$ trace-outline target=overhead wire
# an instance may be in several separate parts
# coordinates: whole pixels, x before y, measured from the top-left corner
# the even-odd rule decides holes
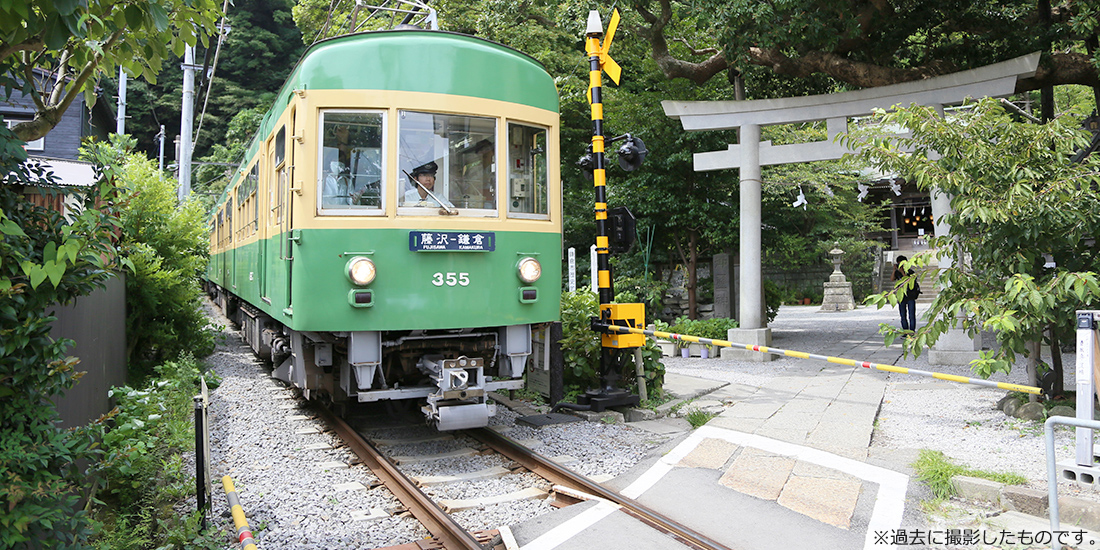
[[[212,65],[210,71],[206,93],[204,98],[203,107],[199,119],[199,123],[191,144],[189,144],[193,152],[195,146],[198,142],[199,136],[201,132],[208,103],[211,91],[213,87],[213,78],[216,72],[221,48],[224,42],[227,33],[224,30],[224,26],[227,21],[226,15],[228,8],[229,0],[225,0],[223,4],[223,15],[221,23],[219,26],[219,36]]]

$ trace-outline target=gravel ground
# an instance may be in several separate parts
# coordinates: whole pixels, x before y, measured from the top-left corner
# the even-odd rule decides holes
[[[212,479],[231,475],[260,549],[376,548],[412,542],[429,535],[413,518],[390,515],[401,506],[384,487],[353,490],[337,488],[341,484],[357,482],[370,488],[378,480],[330,433],[295,433],[308,428],[323,428],[308,407],[280,382],[269,377],[270,369],[257,360],[232,329],[226,329],[224,340],[206,361],[222,380],[211,392],[210,418]],[[628,470],[666,439],[628,426],[581,422],[539,428],[514,426],[516,413],[500,405],[491,425],[549,457],[571,457],[567,466],[586,475],[616,476]],[[528,500],[456,512],[453,517],[468,529],[492,529],[525,521],[553,510],[546,500]],[[471,487],[456,484],[427,487],[424,491],[438,498],[458,499],[501,494],[540,484],[532,474],[514,474],[478,484],[477,495]],[[502,465],[500,457],[486,456],[408,465],[410,475],[444,475]],[[438,453],[474,445],[467,439],[382,447],[392,456]],[[235,534],[223,490],[215,483],[211,515],[215,527]],[[373,438],[410,439],[440,433],[420,425],[371,430]],[[229,324],[218,312],[208,308],[208,314],[224,327]],[[358,429],[371,428],[368,421],[353,418],[348,421]],[[380,519],[356,519],[369,514],[380,514]]]
[[[1008,393],[1003,390],[947,382],[921,376],[874,371],[888,380],[869,455],[886,455],[898,450],[928,449],[941,451],[956,463],[974,469],[1016,473],[1026,477],[1031,488],[1047,491],[1046,457],[1042,423],[1024,421],[1007,416],[996,408],[996,402]],[[882,344],[882,337],[877,333],[880,322],[898,326],[897,309],[858,308],[855,312],[819,313],[816,306],[783,306],[772,324],[773,347],[814,353],[842,340]],[[666,358],[666,369],[670,372],[749,385],[762,385],[775,376],[793,375],[820,367],[823,363],[779,356],[775,361],[763,363]],[[931,366],[924,354],[916,358],[900,358],[896,364],[908,368],[976,377],[966,366]],[[1059,461],[1072,459],[1074,451],[1074,435],[1071,428],[1056,428],[1056,455]],[[1026,370],[1022,361],[1007,375],[999,373],[990,380],[1026,384]],[[1071,391],[1075,386],[1075,354],[1062,354],[1065,373],[1064,387]],[[1094,490],[1081,491],[1067,480],[1059,483],[1059,493],[1100,501]],[[918,317],[924,313],[926,304],[918,304]],[[891,349],[901,349],[898,342]]]

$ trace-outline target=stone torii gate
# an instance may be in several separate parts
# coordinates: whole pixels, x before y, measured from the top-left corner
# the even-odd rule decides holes
[[[1017,79],[1035,75],[1040,53],[1036,53],[980,68],[923,80],[836,94],[748,101],[662,101],[666,116],[680,120],[684,129],[690,131],[739,129],[739,144],[730,144],[726,150],[694,153],[694,165],[696,172],[736,168],[740,169],[740,256],[739,329],[730,329],[729,340],[745,344],[771,345],[771,333],[764,318],[761,260],[761,166],[839,159],[849,150],[834,138],[847,132],[848,118],[871,115],[874,109],[913,104],[934,106],[942,113],[942,106],[960,104],[968,98],[1008,96],[1015,92]],[[775,146],[760,140],[762,126],[817,121],[826,120],[828,137],[826,141]],[[950,209],[949,197],[933,192],[932,202],[936,235],[948,234],[950,228],[941,224],[941,215]],[[773,355],[730,349],[724,351],[723,356],[747,360],[770,361]]]

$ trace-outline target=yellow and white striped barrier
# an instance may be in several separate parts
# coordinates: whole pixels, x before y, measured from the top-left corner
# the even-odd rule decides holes
[[[222,478],[222,484],[227,496],[238,537],[242,550],[257,550],[254,539],[233,483],[231,477],[227,475]]]
[[[611,332],[641,334],[665,340],[681,341],[732,348],[742,348],[746,350],[805,359],[811,359],[833,363],[897,373],[930,377],[942,380],[1022,392],[1039,395],[1043,392],[1040,388],[1017,384],[992,381],[942,373],[926,371],[876,363],[781,349],[758,345],[742,344],[727,341],[659,331],[653,331],[615,325],[606,325],[602,324],[598,326]]]

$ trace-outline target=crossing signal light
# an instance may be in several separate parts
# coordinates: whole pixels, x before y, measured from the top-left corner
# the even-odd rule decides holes
[[[648,151],[640,138],[634,137],[627,134],[624,143],[618,148],[618,163],[622,169],[629,172],[635,170],[641,166]]]
[[[591,176],[596,166],[596,159],[592,149],[591,145],[587,145],[585,154],[579,158],[576,164],[586,173]]]

